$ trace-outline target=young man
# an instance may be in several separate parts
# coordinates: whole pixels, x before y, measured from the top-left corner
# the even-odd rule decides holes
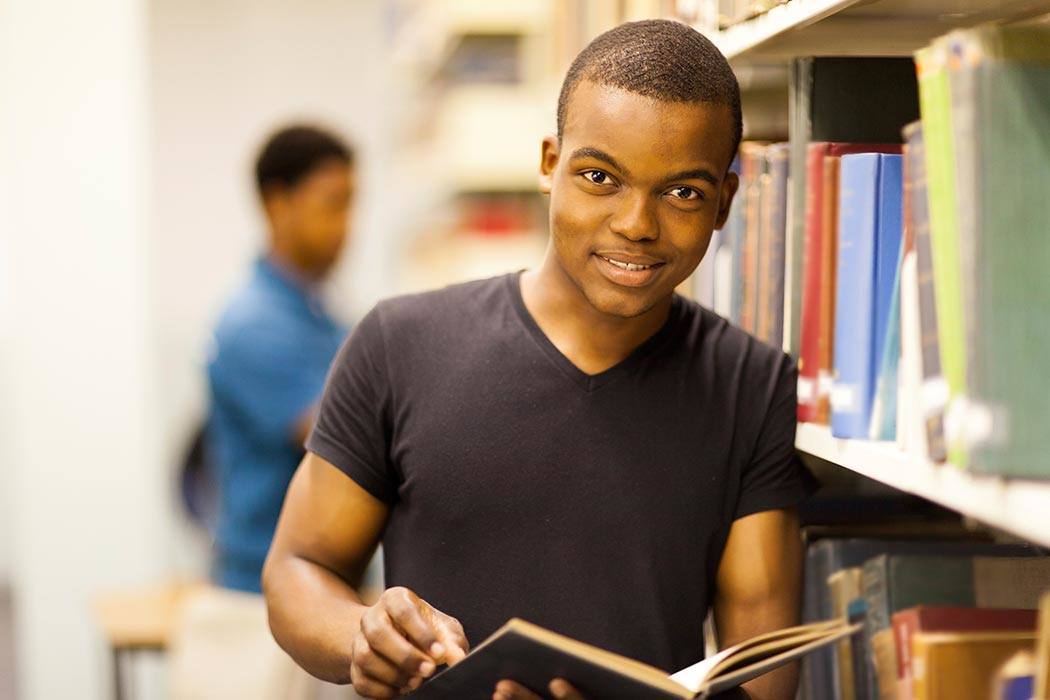
[[[288,484],[302,456],[302,442],[313,420],[328,366],[345,336],[345,328],[326,314],[318,298],[318,286],[332,268],[345,241],[353,197],[353,152],[335,136],[311,127],[297,126],[281,130],[266,142],[256,162],[255,175],[268,227],[266,251],[255,263],[246,284],[234,294],[217,324],[213,354],[208,367],[211,401],[207,438],[218,473],[220,504],[213,578],[216,585],[196,593],[184,605],[171,648],[170,696],[175,700],[216,700],[234,697],[281,700],[309,697],[318,683],[307,677],[274,642],[267,628],[265,604],[261,594],[261,572]]]
[[[208,435],[218,467],[221,498],[214,580],[224,588],[261,593],[261,570],[275,529],[286,488],[303,454],[302,445],[314,418],[327,370],[346,334],[346,328],[326,314],[318,296],[318,287],[337,260],[346,238],[353,191],[353,158],[351,150],[335,136],[310,126],[293,126],[276,132],[263,147],[255,166],[256,182],[269,229],[266,252],[255,262],[248,281],[227,304],[215,331],[214,353],[208,368],[211,402]]]
[[[365,697],[390,698],[419,685],[440,663],[453,663],[511,616],[520,616],[567,635],[672,671],[703,657],[701,623],[712,604],[722,645],[797,622],[801,558],[795,507],[809,487],[793,450],[796,369],[786,356],[672,292],[700,262],[713,231],[724,223],[738,182],[728,170],[742,133],[738,85],[728,65],[711,43],[685,25],[663,21],[625,24],[602,35],[578,56],[565,79],[559,103],[557,136],[543,140],[540,184],[550,196],[551,245],[538,269],[381,303],[364,319],[333,365],[307,454],[290,488],[263,577],[272,629],[279,643],[306,669],[322,678],[351,683]],[[353,588],[379,539],[383,540],[388,589],[374,606],[363,606]],[[493,698],[580,697],[569,678],[530,691],[507,679],[493,689]],[[796,680],[790,667],[756,680],[746,688],[755,698],[793,698]]]

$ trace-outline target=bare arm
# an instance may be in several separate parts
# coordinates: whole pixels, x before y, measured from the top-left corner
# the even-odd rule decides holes
[[[375,549],[388,516],[389,508],[326,461],[308,452],[292,480],[263,573],[263,583],[271,629],[277,642],[302,666],[317,677],[337,683],[352,683],[364,697],[394,697],[403,689],[415,687],[442,662],[456,662],[462,657],[467,644],[458,622],[430,607],[406,589],[389,589],[374,606],[363,605],[356,589]]]
[[[775,510],[753,514],[737,520],[732,526],[717,575],[717,589],[714,605],[715,623],[721,648],[729,647],[761,633],[799,624],[802,570],[802,548],[797,513],[793,510]],[[754,700],[792,700],[795,696],[798,680],[798,664],[790,664],[747,683],[743,687]]]
[[[309,435],[312,429],[318,414],[318,404],[315,403],[308,408],[296,421],[292,427],[292,440],[294,444],[301,447],[305,442]]]

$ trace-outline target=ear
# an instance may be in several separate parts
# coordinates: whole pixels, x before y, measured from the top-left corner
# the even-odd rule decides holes
[[[551,135],[544,138],[541,145],[541,158],[539,180],[539,189],[542,194],[550,194],[553,185],[554,175],[558,162],[560,151],[560,145],[556,136]]]
[[[729,214],[731,205],[735,194],[739,187],[739,179],[737,174],[733,172],[728,172],[723,180],[719,197],[719,208],[714,229],[721,229],[725,224]]]
[[[263,208],[272,228],[277,229],[282,229],[289,215],[289,193],[286,188],[276,185],[267,185],[262,192],[262,200]]]

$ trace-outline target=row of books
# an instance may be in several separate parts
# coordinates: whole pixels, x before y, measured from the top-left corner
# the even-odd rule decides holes
[[[791,352],[799,361],[799,420],[828,424],[836,438],[896,440],[908,452],[982,472],[1024,477],[1050,477],[1042,427],[1050,423],[1050,407],[1041,373],[1043,349],[1050,345],[1050,95],[1050,28],[1044,27],[986,27],[954,32],[909,59],[815,58],[796,61],[790,143],[743,143],[737,165],[742,187],[725,228],[716,234],[696,280],[698,298],[757,337]]]
[[[1029,695],[1024,698],[1048,696],[1033,694],[1037,662],[1047,665],[1046,653],[1036,658],[1037,612],[1040,596],[1050,589],[1050,558],[1025,546],[966,541],[822,538],[808,546],[805,579],[804,616],[806,620],[838,618],[862,624],[862,632],[803,659],[800,700],[869,700],[897,698],[920,700],[991,697],[993,680],[1003,664],[1018,651],[1030,654],[1022,676],[1027,677]]]

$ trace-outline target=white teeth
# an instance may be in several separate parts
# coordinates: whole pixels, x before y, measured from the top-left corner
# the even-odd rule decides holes
[[[623,262],[615,260],[602,256],[604,260],[622,269],[630,271],[636,271],[645,270],[651,268],[651,265],[643,265]]]

